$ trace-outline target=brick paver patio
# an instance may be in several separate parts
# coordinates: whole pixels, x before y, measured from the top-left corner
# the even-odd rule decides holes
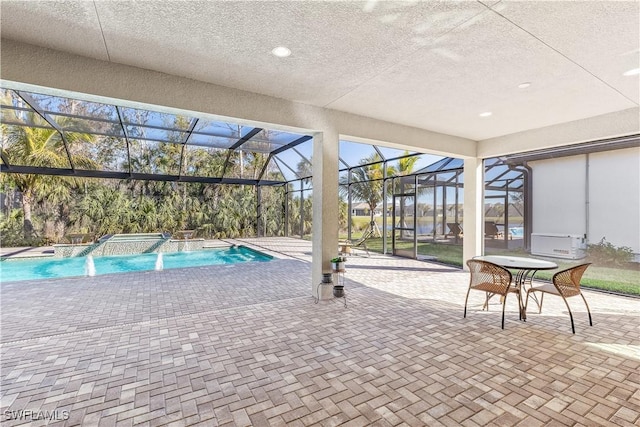
[[[576,320],[576,335],[571,334],[569,318],[560,298],[547,297],[542,315],[531,309],[527,323],[518,321],[516,298],[507,301],[506,330],[500,330],[500,305],[494,301],[489,312],[481,311],[482,293],[471,293],[468,318],[461,318],[469,274],[437,264],[377,255],[351,257],[347,265],[348,309],[332,300],[315,304],[310,295],[310,243],[293,239],[248,239],[243,242],[284,253],[271,262],[3,284],[1,290],[1,413],[3,426],[28,424],[29,415],[14,419],[20,410],[66,418],[49,425],[125,426],[194,425],[386,426],[521,425],[631,426],[640,424],[640,316],[638,299],[585,291],[595,320],[591,328],[580,300],[570,300]],[[46,425],[47,421],[34,421],[30,425]]]

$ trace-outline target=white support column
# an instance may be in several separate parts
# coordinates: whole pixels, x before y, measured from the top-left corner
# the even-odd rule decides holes
[[[483,254],[484,248],[484,224],[483,220],[484,200],[484,173],[483,160],[479,158],[464,158],[464,200],[463,223],[464,236],[463,243],[463,258],[464,268],[467,270],[466,261],[476,256]]]
[[[322,299],[328,299],[332,297],[332,286],[318,286],[322,279],[322,273],[331,272],[331,265],[330,260],[337,255],[338,247],[338,162],[339,134],[333,129],[326,129],[321,133],[314,134],[313,147],[313,201],[312,252],[313,256],[312,263],[312,296]]]

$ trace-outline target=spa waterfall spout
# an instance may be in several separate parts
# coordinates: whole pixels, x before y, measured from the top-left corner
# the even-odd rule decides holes
[[[85,265],[85,276],[95,276],[96,274],[96,270],[93,257],[92,255],[88,255],[86,258]]]
[[[155,265],[155,269],[156,271],[160,271],[163,270],[163,255],[160,251],[157,255],[157,257]]]

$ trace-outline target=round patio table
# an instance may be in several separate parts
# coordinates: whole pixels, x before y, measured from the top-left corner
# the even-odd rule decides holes
[[[518,289],[519,296],[521,303],[521,309],[522,319],[526,321],[526,314],[524,311],[526,301],[522,302],[522,298],[527,282],[531,287],[531,282],[535,274],[539,270],[550,270],[558,268],[557,264],[553,262],[523,257],[507,256],[491,255],[474,257],[474,259],[489,262],[500,266],[510,270],[516,270],[517,272],[514,278],[514,284]],[[532,295],[532,296],[538,304],[536,296]]]

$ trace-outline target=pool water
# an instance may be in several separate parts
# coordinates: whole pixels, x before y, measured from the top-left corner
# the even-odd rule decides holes
[[[0,282],[45,279],[88,275],[89,270],[95,270],[95,275],[116,273],[155,270],[162,263],[162,269],[168,269],[249,262],[263,262],[270,261],[272,257],[242,246],[228,248],[168,253],[162,253],[160,259],[158,253],[94,257],[92,267],[87,257],[53,258],[7,259],[0,262]]]
[[[509,229],[512,236],[513,237],[523,237],[524,233],[524,228],[522,227],[510,227]]]

